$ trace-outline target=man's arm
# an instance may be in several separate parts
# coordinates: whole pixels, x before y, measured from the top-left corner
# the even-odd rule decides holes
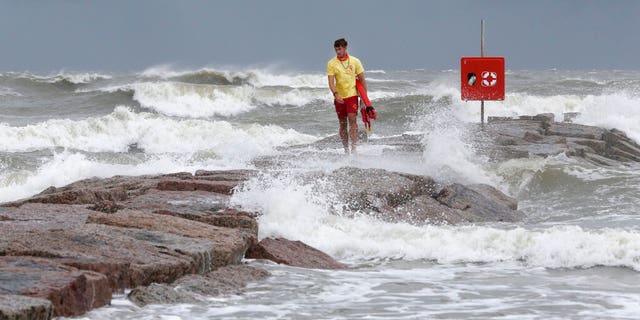
[[[328,79],[329,87],[333,95],[336,91],[335,84],[335,76],[333,75],[328,75]]]
[[[357,75],[358,80],[359,80],[367,92],[368,92],[367,85],[365,79],[365,77],[364,72],[361,72],[361,73]]]
[[[335,76],[333,75],[329,75],[328,78],[329,87],[333,95],[335,100],[339,103],[344,103],[343,99],[340,97],[339,93],[337,93],[335,82]]]

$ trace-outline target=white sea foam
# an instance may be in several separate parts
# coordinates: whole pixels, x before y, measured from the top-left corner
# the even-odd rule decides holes
[[[137,82],[124,84],[110,85],[98,88],[78,88],[75,92],[85,92],[99,91],[111,93],[119,91],[128,91],[133,93],[133,99],[137,101],[144,107],[166,115],[195,118],[206,118],[218,116],[234,116],[257,109],[262,105],[271,106],[283,105],[302,106],[318,101],[331,106],[332,98],[327,89],[326,76],[321,73],[280,73],[264,69],[251,69],[237,72],[231,71],[208,69],[178,71],[168,66],[158,66],[145,70],[140,76],[160,78],[165,80]],[[199,84],[179,82],[178,77],[203,72],[211,72],[226,77],[229,82],[235,79],[244,79],[243,85],[231,85]],[[402,97],[407,93],[387,90],[371,90],[368,97],[373,100]],[[381,79],[380,81],[393,81]]]
[[[248,77],[251,84],[257,87],[274,86],[281,86],[293,88],[328,88],[327,77],[324,73],[277,73],[268,70],[254,69],[246,71],[252,75],[252,77]]]
[[[199,169],[214,170],[250,168],[246,163],[213,157],[206,157],[197,154],[191,155],[180,155],[174,154],[156,155],[148,158],[148,160],[134,162],[129,164],[111,163],[97,160],[80,153],[67,151],[57,154],[34,171],[0,171],[0,202],[11,201],[31,196],[51,186],[60,187],[79,180],[94,177],[105,178],[117,175],[137,175],[182,172],[194,172]]]
[[[158,65],[146,69],[139,73],[140,76],[145,77],[155,77],[167,79],[172,77],[181,76],[189,73],[198,72],[191,70],[184,70],[180,71],[175,69],[172,65]],[[210,70],[208,69],[200,69],[203,70]]]
[[[403,96],[403,94],[401,93],[389,91],[376,91],[372,90],[367,93],[367,94],[370,100],[375,104],[376,100],[383,99],[387,99],[398,98]]]
[[[294,88],[327,88],[327,79],[325,73],[291,72],[279,72],[269,69],[249,69],[238,71],[217,69],[205,68],[194,70],[178,70],[168,65],[162,65],[146,69],[139,74],[144,77],[154,77],[166,79],[189,75],[189,74],[208,73],[216,73],[221,75],[231,82],[235,79],[243,79],[248,83],[255,87],[280,86]]]
[[[571,161],[563,153],[556,156],[543,159],[537,158],[523,158],[513,159],[498,163],[494,168],[492,172],[501,177],[502,181],[501,185],[509,195],[517,196],[527,191],[527,189],[537,173],[543,171],[549,164],[561,162],[564,164]]]
[[[134,88],[133,88],[132,84],[121,84],[117,85],[111,85],[99,87],[82,87],[75,89],[75,92],[78,93],[101,92],[112,93],[120,91],[124,92],[129,91],[133,92]]]
[[[255,110],[261,105],[273,106],[282,105],[303,106],[318,100],[328,104],[332,102],[330,94],[325,90],[302,88],[297,89],[272,87],[259,88],[247,85],[237,86],[192,84],[166,81],[168,82],[145,82],[104,87],[97,90],[105,92],[129,91],[133,92],[133,99],[139,102],[144,107],[166,115],[193,118],[207,118],[217,116],[232,116]],[[372,99],[393,96],[392,93],[376,93],[372,94]],[[81,88],[76,92],[88,92],[96,90]]]
[[[53,81],[58,81],[63,79],[75,84],[91,83],[97,80],[107,79],[111,79],[113,77],[110,75],[95,73],[70,73],[62,72],[52,77]]]
[[[637,107],[640,105],[640,97],[635,97],[628,93],[621,92],[612,94],[594,97],[575,120],[575,122],[608,128],[615,128],[624,131],[631,138],[640,143],[640,108]]]
[[[466,142],[463,136],[462,129],[450,127],[445,130],[438,130],[432,131],[426,134],[422,142],[424,146],[424,164],[429,174],[436,179],[443,181],[467,183],[484,183],[494,185],[500,184],[501,180],[484,166],[488,161],[482,156],[478,155],[473,146]]]
[[[367,77],[366,80],[367,83],[394,83],[401,82],[403,81],[388,79],[381,79],[377,78]]]
[[[406,93],[406,94],[419,95],[423,95],[432,96],[434,100],[449,99],[453,102],[461,101],[460,98],[460,88],[456,78],[453,78],[448,75],[443,75],[438,77],[426,85],[417,87]]]
[[[413,125],[414,129],[424,132],[422,143],[424,148],[423,155],[426,173],[438,180],[446,182],[479,183],[484,183],[492,185],[500,185],[502,180],[487,167],[487,159],[476,152],[475,147],[471,144],[468,130],[463,123],[455,115],[459,112],[454,107],[444,106],[434,110],[425,110],[426,114],[415,118]]]
[[[255,124],[243,126],[235,126],[226,121],[178,120],[150,113],[136,113],[123,106],[116,108],[114,112],[105,116],[75,121],[66,119],[60,120],[49,120],[45,122],[21,127],[16,127],[0,124],[1,151],[16,152],[61,147],[96,152],[126,152],[131,144],[135,144],[146,153],[189,153],[211,151],[223,158],[245,160],[272,152],[278,146],[312,142],[317,137],[301,134],[293,130],[271,125],[264,126]]]
[[[93,310],[81,319],[120,319],[124,320],[151,319],[188,319],[192,320],[221,319],[367,319],[517,319],[566,319],[576,317],[582,319],[634,319],[638,311],[638,294],[633,280],[612,288],[611,282],[617,282],[618,278],[609,274],[595,275],[583,270],[563,270],[561,277],[555,277],[542,268],[530,268],[526,270],[512,263],[490,264],[470,264],[439,266],[428,263],[408,263],[400,268],[397,263],[373,269],[363,268],[352,270],[313,270],[276,265],[258,265],[271,273],[271,277],[249,286],[243,294],[210,298],[205,301],[189,304],[148,305],[141,308],[134,305],[122,295],[115,296],[110,306]]]
[[[575,177],[581,180],[588,181],[600,181],[612,179],[626,179],[633,180],[637,175],[639,167],[637,164],[629,164],[628,166],[610,167],[604,167],[577,161],[574,159],[567,158],[564,162],[564,166],[562,166],[562,171],[567,174]]]
[[[197,117],[209,117],[217,115],[228,116],[239,114],[257,108],[252,103],[252,99],[255,93],[255,89],[248,86],[218,86],[187,84],[172,82],[143,82],[130,85],[134,92],[133,98],[144,107],[155,110],[163,114],[175,116],[199,118]]]
[[[0,96],[11,96],[18,97],[23,96],[22,94],[13,89],[8,87],[0,86]]]
[[[599,85],[601,86],[606,85],[610,83],[610,81],[605,79],[602,79],[596,76],[586,77],[575,77],[569,76],[561,79],[560,82],[571,82],[576,84],[591,85]]]
[[[55,74],[45,75],[39,75],[26,72],[24,73],[15,74],[14,76],[19,77],[30,79],[40,82],[53,83],[65,80],[71,83],[76,84],[81,84],[90,83],[97,80],[107,79],[111,79],[113,77],[111,75],[92,72],[71,72],[61,71]]]
[[[303,106],[317,100],[323,101],[327,104],[331,103],[331,98],[326,90],[292,89],[284,88],[258,88],[246,85],[240,86],[220,86],[187,84],[171,82],[164,82],[160,83],[138,83],[130,86],[134,93],[133,98],[139,102],[142,106],[167,115],[196,118],[205,118],[215,116],[229,116],[241,114],[256,109],[261,105],[273,106],[282,105]],[[118,88],[111,88],[108,90],[118,90]]]
[[[442,263],[520,261],[528,265],[551,268],[585,268],[599,265],[625,267],[640,271],[640,232],[615,229],[589,230],[574,226],[553,227],[545,229],[531,230],[519,227],[506,229],[484,226],[417,226],[387,223],[364,216],[353,218],[348,218],[328,213],[334,205],[332,194],[318,194],[311,185],[303,184],[292,178],[272,178],[256,179],[249,182],[244,189],[233,196],[232,202],[251,210],[256,210],[264,214],[260,218],[260,237],[278,236],[305,242],[341,259],[360,261],[375,259],[433,260]]]
[[[542,113],[553,113],[555,117],[556,121],[563,121],[563,113],[568,112],[581,112],[590,108],[593,102],[594,96],[563,95],[547,96],[539,96],[521,93],[514,93],[512,94],[507,94],[504,101],[489,101],[485,102],[485,116],[500,116],[515,117],[521,115],[534,115]],[[475,122],[479,121],[479,101],[461,101],[458,94],[455,101],[465,112],[459,115],[466,120]]]
[[[60,147],[91,152],[126,152],[132,144],[145,152],[143,158],[129,157],[124,161],[99,160],[87,155],[71,151],[64,151],[47,160],[34,171],[16,171],[4,166],[0,174],[0,202],[14,200],[32,195],[52,185],[59,187],[80,179],[95,177],[109,177],[115,175],[134,175],[194,171],[200,169],[234,169],[247,167],[254,157],[276,153],[276,147],[315,141],[316,137],[301,134],[293,130],[271,125],[265,126],[254,124],[238,127],[223,121],[212,122],[200,120],[177,120],[146,113],[138,114],[119,106],[112,114],[102,117],[77,121],[65,120],[50,120],[39,124],[22,127],[11,127],[0,123],[0,138],[3,142],[1,151],[22,152]]]
[[[273,88],[266,88],[264,89],[256,89],[253,99],[257,102],[271,106],[281,105],[302,106],[306,105],[315,101],[321,101],[329,106],[333,102],[330,93],[326,90],[306,90],[300,89],[286,90],[281,90]]]
[[[214,170],[248,168],[251,160],[258,156],[275,153],[278,146],[312,142],[318,138],[273,125],[263,126],[255,124],[237,127],[223,121],[210,122],[201,120],[177,120],[147,113],[137,114],[124,107],[118,107],[111,115],[79,121],[63,120],[50,120],[40,124],[23,127],[11,127],[0,124],[0,138],[3,142],[3,151],[16,152],[61,147],[92,152],[125,152],[133,144],[146,153],[143,158],[128,157],[129,161],[118,161],[100,160],[84,154],[72,151],[65,151],[46,161],[34,171],[3,169],[0,173],[0,202],[15,200],[33,195],[50,186],[60,187],[81,179],[93,177],[109,177],[115,175],[136,175],[181,172],[194,172],[199,169]]]

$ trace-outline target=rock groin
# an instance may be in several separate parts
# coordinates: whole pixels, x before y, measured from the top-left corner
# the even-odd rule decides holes
[[[276,262],[300,267],[334,269],[347,268],[329,256],[298,241],[265,238],[258,242],[258,213],[230,207],[230,198],[236,187],[248,179],[260,174],[256,171],[238,170],[234,171],[198,171],[194,174],[186,173],[135,177],[119,176],[103,179],[85,179],[60,188],[51,187],[32,198],[0,204],[0,319],[40,318],[45,319],[55,316],[78,316],[92,309],[110,304],[112,293],[133,287],[129,298],[137,304],[189,302],[201,295],[236,293],[248,282],[263,279],[269,272],[241,264],[243,258],[269,259]],[[369,214],[386,221],[418,224],[499,221],[518,221],[521,217],[515,201],[492,187],[484,185],[455,185],[442,186],[429,177],[405,174],[378,169],[341,168],[332,172],[311,174],[334,182],[334,193],[341,195],[344,212]],[[377,178],[372,182],[370,178],[373,173]]]
[[[243,257],[265,259],[294,266],[332,269],[347,268],[325,254],[298,241],[265,238],[258,242],[258,214],[230,206],[230,198],[237,186],[260,173],[252,170],[230,170],[129,177],[119,176],[103,179],[85,179],[60,188],[51,187],[32,197],[0,205],[0,319],[48,319],[54,316],[76,316],[110,303],[112,293],[134,288],[129,297],[136,304],[189,302],[201,295],[236,293],[248,282],[267,277],[269,272],[241,264]],[[318,192],[329,192],[336,195],[336,213],[350,215],[366,214],[385,221],[421,225],[520,221],[523,217],[515,200],[489,185],[440,184],[429,177],[381,170],[344,167],[330,172],[305,173],[308,184],[320,179],[332,182],[314,185]],[[514,118],[490,117],[488,123],[473,135],[479,151],[497,161],[527,157],[546,157],[563,154],[596,164],[608,166],[640,161],[640,146],[620,131],[576,124],[569,121],[556,122],[552,113]],[[373,140],[367,142],[397,146],[394,152],[420,152],[420,135],[404,135],[396,138]]]
[[[514,222],[522,220],[523,216],[521,212],[517,210],[517,201],[491,186],[482,184],[464,185],[458,183],[446,185],[436,182],[430,177],[389,171],[381,169],[365,169],[345,167],[336,170],[328,175],[328,179],[334,183],[334,191],[325,191],[338,193],[338,202],[344,204],[342,208],[345,213],[364,213],[389,222],[405,222],[417,225],[446,223],[453,224],[476,222]]]
[[[488,122],[477,136],[486,139],[480,143],[486,146],[486,153],[491,157],[500,160],[535,156],[546,157],[563,153],[568,156],[580,158],[598,165],[612,166],[627,163],[640,161],[640,146],[623,132],[616,129],[609,129],[572,123],[570,119],[576,115],[566,116],[562,122],[555,121],[555,114],[540,114],[535,116],[521,116],[517,118],[497,117],[489,117]]]
[[[256,172],[248,171],[200,172],[195,174],[183,173],[165,175],[82,180],[61,188],[50,188],[31,198],[3,204],[0,208],[0,275],[3,280],[0,286],[0,295],[21,295],[50,300],[53,316],[78,316],[90,310],[110,303],[112,292],[121,292],[125,289],[157,283],[170,283],[187,275],[208,273],[220,267],[239,264],[250,245],[257,241],[257,224],[252,213],[227,209],[231,189]]]

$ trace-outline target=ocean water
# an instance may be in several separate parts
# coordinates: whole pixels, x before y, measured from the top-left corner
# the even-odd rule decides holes
[[[10,72],[0,74],[0,202],[32,196],[50,186],[62,186],[83,178],[164,173],[195,170],[258,169],[263,173],[249,182],[232,197],[231,203],[262,212],[259,237],[280,236],[315,246],[351,267],[344,271],[307,270],[257,261],[247,261],[270,271],[273,277],[251,285],[241,296],[205,297],[197,304],[136,307],[119,295],[110,306],[91,311],[80,319],[600,319],[637,319],[640,312],[640,165],[602,168],[563,156],[491,162],[481,155],[483,146],[471,142],[468,124],[480,122],[479,102],[461,102],[458,70],[367,71],[370,95],[379,115],[369,139],[417,135],[424,151],[412,152],[377,143],[361,143],[357,157],[344,157],[341,145],[312,144],[337,133],[337,122],[323,72],[289,72],[266,69],[226,70],[207,68],[193,70],[158,67],[132,73],[64,72],[49,74]],[[365,214],[347,217],[337,213],[332,181],[303,179],[302,175],[314,171],[330,171],[346,166],[383,169],[431,176],[442,182],[488,183],[517,198],[526,219],[519,223],[493,223],[452,226],[441,225],[421,226],[380,221]],[[512,116],[553,112],[559,120],[565,112],[580,112],[574,122],[621,130],[640,142],[640,71],[507,71],[506,101],[485,103],[487,116]]]

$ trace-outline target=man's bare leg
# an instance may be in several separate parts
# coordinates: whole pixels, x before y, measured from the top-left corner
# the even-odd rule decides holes
[[[339,121],[340,125],[339,130],[339,134],[344,148],[345,154],[349,154],[348,143],[347,121],[347,119],[346,118],[344,119],[340,119]]]
[[[354,154],[356,153],[356,146],[358,133],[357,118],[356,119],[357,113],[349,113],[348,115],[349,129],[349,133],[351,141],[351,153]]]

